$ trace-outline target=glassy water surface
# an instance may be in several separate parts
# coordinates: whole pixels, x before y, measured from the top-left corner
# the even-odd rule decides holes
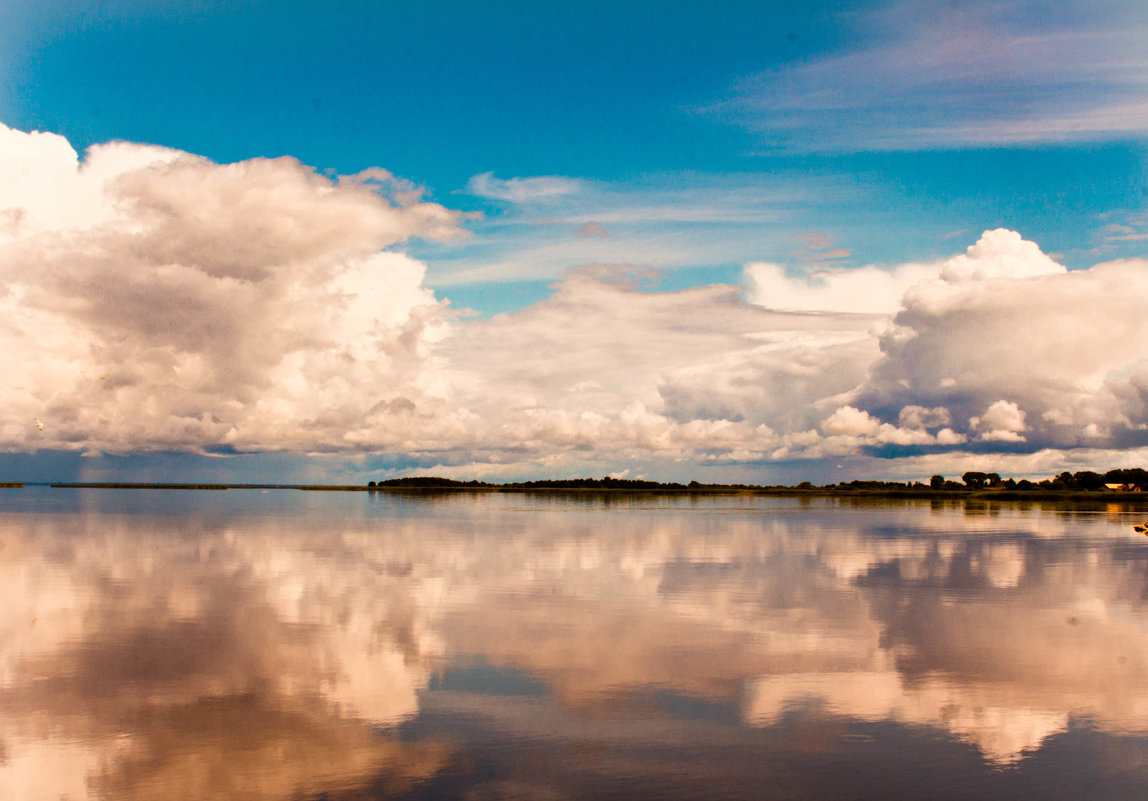
[[[818,501],[730,496],[707,498],[516,495],[406,495],[280,491],[185,492],[24,488],[0,491],[0,799],[741,799],[1147,799],[1148,789],[1148,538],[1131,530],[1145,513],[1116,505],[1072,511],[1040,506]]]

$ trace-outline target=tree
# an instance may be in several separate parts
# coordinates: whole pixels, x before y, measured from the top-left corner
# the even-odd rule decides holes
[[[1093,471],[1080,471],[1073,474],[1073,477],[1079,489],[1093,491],[1103,489],[1105,481],[1103,476]]]
[[[962,478],[967,488],[983,488],[988,477],[986,473],[975,471],[969,471],[963,474]]]
[[[1053,484],[1055,488],[1060,489],[1074,490],[1077,489],[1076,481],[1073,475],[1067,471],[1064,471],[1053,479]]]
[[[1140,468],[1132,468],[1130,469],[1119,469],[1109,470],[1104,476],[1104,483],[1117,483],[1138,486],[1142,486],[1148,483],[1148,472]]]
[[[933,489],[942,489],[945,483],[945,477],[939,474],[935,474],[930,479],[929,486]]]

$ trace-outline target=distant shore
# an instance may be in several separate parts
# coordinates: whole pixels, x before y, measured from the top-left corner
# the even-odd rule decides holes
[[[475,482],[427,483],[408,480],[401,483],[364,485],[117,482],[61,482],[46,484],[28,484],[20,482],[0,482],[0,488],[19,488],[27,486],[44,486],[60,489],[93,489],[215,491],[261,489],[337,492],[361,492],[406,495],[425,495],[489,493],[507,493],[592,496],[603,495],[614,497],[643,495],[696,496],[741,495],[817,498],[888,498],[951,501],[971,500],[982,501],[1132,502],[1148,505],[1148,492],[1099,490],[958,488],[935,489],[924,485],[895,485],[855,487],[847,485],[813,486],[770,486],[699,484],[688,485],[641,482],[642,486],[628,486],[632,482],[617,481],[615,487],[593,479],[595,486],[574,486],[581,480],[528,482],[512,484],[490,484]]]

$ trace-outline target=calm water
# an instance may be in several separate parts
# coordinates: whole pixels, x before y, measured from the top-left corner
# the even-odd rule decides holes
[[[1130,529],[1146,515],[1120,506],[1086,510],[893,503],[862,505],[777,499],[574,498],[501,495],[406,496],[282,491],[174,492],[26,489],[0,491],[0,799],[438,799],[1148,799],[1148,539]]]

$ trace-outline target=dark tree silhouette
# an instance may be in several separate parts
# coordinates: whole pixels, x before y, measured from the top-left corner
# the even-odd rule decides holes
[[[967,487],[972,488],[983,488],[988,478],[988,474],[976,471],[969,471],[963,474],[962,479]]]

